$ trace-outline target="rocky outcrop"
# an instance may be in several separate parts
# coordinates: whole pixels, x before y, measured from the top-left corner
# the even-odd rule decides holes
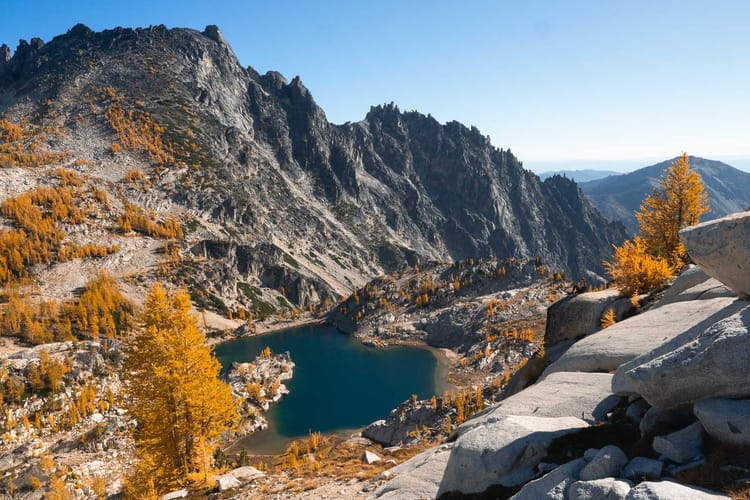
[[[709,317],[709,321],[704,321],[656,349],[619,367],[612,380],[612,390],[619,395],[638,394],[656,408],[670,408],[713,397],[726,397],[737,398],[750,397],[750,373],[746,369],[747,361],[750,357],[750,336],[747,331],[750,326],[750,305],[743,301],[736,301]],[[672,306],[666,306],[657,310],[667,309]],[[733,313],[725,318],[728,312]]]
[[[664,464],[662,461],[654,459],[639,456],[632,459],[627,463],[622,472],[622,477],[635,481],[650,480],[658,480],[662,475]]]
[[[711,437],[722,443],[738,447],[750,447],[750,400],[738,400],[719,398],[711,398],[696,402],[693,409],[703,428]]]
[[[391,478],[374,492],[374,498],[383,499],[406,500],[422,500],[426,498],[437,498],[438,491],[453,444],[448,443],[428,450],[395,467],[384,472],[384,477]]]
[[[712,492],[659,479],[708,474],[709,462],[719,460],[704,435],[731,446],[746,446],[747,401],[726,399],[747,397],[749,384],[743,362],[750,354],[746,348],[749,304],[695,266],[686,271],[643,312],[578,341],[552,365],[536,383],[490,407],[457,428],[453,436],[455,442],[443,474],[438,494],[501,496],[515,494],[515,498],[726,498]],[[537,441],[541,433],[523,419],[561,420],[582,415],[598,425],[568,429],[551,443]],[[601,436],[601,449],[582,450],[579,443],[590,442],[597,435]],[[745,471],[729,462],[724,471]],[[724,399],[705,399],[713,394],[725,395]],[[614,375],[595,372],[616,370]]]
[[[501,419],[470,430],[459,437],[453,447],[440,486],[438,495],[450,492],[459,492],[464,494],[481,493],[494,486],[511,487],[521,485],[534,477],[537,465],[547,453],[547,449],[554,439],[588,426],[586,422],[574,417],[563,417],[557,418],[508,416]]]
[[[580,458],[556,468],[542,477],[528,482],[521,488],[519,492],[511,497],[512,500],[527,500],[548,499],[565,498],[569,488],[572,484],[580,471],[587,464],[584,459]]]
[[[701,457],[703,446],[703,429],[700,423],[696,422],[688,427],[664,436],[657,436],[653,441],[653,450],[675,463],[680,464],[685,464]]]
[[[385,446],[395,446],[409,440],[409,436],[415,429],[432,428],[442,424],[449,412],[449,407],[443,405],[441,398],[434,408],[430,401],[406,402],[391,412],[386,420],[378,420],[367,426],[362,432],[362,436]]]
[[[690,331],[701,331],[719,318],[728,316],[737,311],[738,307],[734,297],[721,297],[687,302],[677,302],[657,307],[645,314],[636,315],[585,338],[575,344],[547,369],[545,373],[561,371],[611,371],[641,355],[645,354],[661,346],[666,342]]]
[[[605,500],[624,500],[632,487],[632,483],[625,480],[620,480],[613,478],[604,478],[604,479],[585,481],[578,481],[573,483],[568,491],[570,500],[592,500],[596,499]]]
[[[585,293],[573,295],[558,301],[548,308],[545,341],[547,350],[553,345],[565,340],[577,339],[595,332],[601,329],[601,320],[607,309],[612,308],[617,321],[621,321],[632,308],[629,297],[622,297],[617,289],[608,289],[602,291]]]
[[[643,482],[631,489],[625,500],[674,500],[679,499],[702,500],[730,500],[730,497],[712,492],[699,488],[687,486],[669,481],[661,482]]]
[[[628,462],[627,455],[617,446],[610,445],[602,448],[591,458],[590,462],[581,469],[578,478],[583,481],[588,481],[602,479],[610,477],[619,477],[620,472]]]
[[[699,267],[691,264],[685,269],[680,274],[672,283],[663,294],[657,306],[664,305],[678,301],[693,300],[700,298],[702,294],[707,290],[703,287],[698,286],[710,280],[713,286],[719,287],[723,287],[720,282],[713,280]],[[688,289],[693,292],[689,295],[685,293]]]
[[[479,414],[456,429],[455,434],[460,435],[480,427],[497,422],[511,415],[535,417],[579,417],[591,423],[603,420],[604,416],[621,400],[611,393],[611,375],[602,373],[558,372],[547,375],[526,389],[505,399]]]
[[[680,238],[688,250],[690,256],[706,273],[720,281],[739,295],[742,299],[750,299],[750,244],[747,238],[739,235],[750,235],[750,212],[746,211],[729,215],[725,217],[686,228],[680,231]]]

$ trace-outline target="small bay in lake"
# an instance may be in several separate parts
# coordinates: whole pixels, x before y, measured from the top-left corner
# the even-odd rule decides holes
[[[329,325],[311,325],[272,332],[267,334],[228,341],[216,346],[215,353],[224,368],[228,369],[233,361],[252,362],[267,345],[274,354],[289,351],[295,366],[292,380],[284,382],[291,391],[276,404],[272,404],[268,413],[269,429],[250,435],[237,444],[255,453],[279,453],[291,439],[307,436],[310,431],[328,433],[361,427],[375,420],[387,418],[388,412],[416,393],[421,400],[443,392],[442,373],[435,353],[431,349],[401,346],[374,348],[365,346],[350,336]]]

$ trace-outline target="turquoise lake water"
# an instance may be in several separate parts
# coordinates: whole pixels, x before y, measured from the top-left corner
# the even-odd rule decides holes
[[[327,433],[362,427],[375,420],[386,418],[390,410],[396,407],[413,394],[425,399],[439,393],[441,376],[435,354],[427,349],[399,346],[384,348],[369,348],[329,325],[313,325],[283,330],[259,336],[228,341],[216,346],[215,351],[217,357],[224,367],[229,367],[233,361],[252,361],[267,345],[274,354],[289,351],[295,366],[293,378],[285,383],[291,392],[276,404],[272,404],[268,413],[269,429],[249,436],[241,441],[240,445],[256,453],[279,453],[291,439],[307,436],[311,430]]]

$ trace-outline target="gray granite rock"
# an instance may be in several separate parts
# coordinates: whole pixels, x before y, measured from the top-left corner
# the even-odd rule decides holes
[[[715,439],[723,443],[735,446],[750,446],[750,400],[735,400],[719,398],[712,398],[696,402],[694,406],[694,413],[707,433]]]
[[[447,492],[480,493],[493,485],[512,486],[520,485],[534,477],[537,465],[546,454],[548,447],[554,439],[588,426],[585,421],[572,417],[563,417],[555,418],[520,416],[508,416],[498,420],[472,429],[458,437],[451,452],[438,493],[440,495]]]
[[[585,464],[585,459],[577,459],[560,466],[538,479],[529,482],[524,485],[518,493],[511,497],[511,500],[531,500],[544,499],[565,500],[567,497],[567,491],[569,487],[576,479],[579,472]]]
[[[379,456],[375,453],[369,450],[365,450],[361,458],[363,462],[367,463],[368,464],[372,464],[378,462],[382,460],[380,456]]]
[[[409,460],[384,472],[384,476],[389,480],[374,492],[374,498],[383,499],[410,500],[421,500],[427,498],[436,498],[440,482],[443,476],[453,443],[448,443],[425,451],[413,457]]]
[[[630,404],[626,410],[626,414],[625,415],[628,420],[635,425],[640,425],[649,408],[649,406],[647,402],[641,398],[639,398]]]
[[[609,477],[618,477],[623,467],[628,463],[628,459],[625,453],[617,446],[610,445],[602,448],[592,457],[590,462],[580,471],[579,478],[584,481],[603,479]]]
[[[601,479],[586,481],[578,481],[571,484],[568,493],[569,500],[624,500],[633,485],[628,481],[610,477]]]
[[[589,373],[561,372],[551,374],[542,378],[535,384],[485,410],[457,428],[455,432],[460,435],[470,430],[499,420],[509,415],[548,417],[579,417],[590,422],[601,420],[621,399],[611,394],[611,375],[604,373]]]
[[[639,424],[639,428],[643,436],[652,436],[660,434],[666,434],[683,428],[694,422],[695,418],[690,405],[684,405],[678,407],[667,409],[660,409],[652,407],[647,410]]]
[[[729,497],[712,492],[704,489],[683,485],[669,481],[661,482],[643,482],[631,489],[625,500],[729,500]]]
[[[216,484],[220,492],[221,491],[226,491],[240,486],[241,485],[240,481],[236,478],[232,476],[228,475],[223,475],[225,476],[220,476],[216,478]]]
[[[633,457],[623,469],[621,476],[627,479],[636,481],[649,480],[655,480],[661,477],[664,464],[659,460],[652,459],[644,457]]]
[[[657,306],[663,305],[687,299],[685,292],[707,281],[711,278],[699,267],[691,264],[677,276],[671,284],[666,290],[658,302]]]
[[[685,428],[665,436],[658,436],[653,439],[653,450],[676,463],[685,464],[702,456],[703,438],[703,429],[699,421]]]
[[[189,493],[187,489],[181,489],[165,494],[160,497],[160,500],[174,500],[187,497]]]
[[[724,297],[735,298],[736,294],[719,281],[709,277],[708,279],[688,289],[672,295],[668,293],[670,289],[667,290],[664,295],[653,307],[656,308],[669,304],[677,302],[683,302],[695,300],[706,300]]]
[[[623,297],[617,289],[608,289],[606,290],[572,295],[556,302],[548,308],[545,336],[545,344],[548,348],[562,341],[570,339],[576,339],[595,332],[601,330],[601,319],[607,309],[612,308],[618,321],[622,319],[632,308],[629,297]]]
[[[702,267],[706,273],[720,281],[737,293],[742,298],[750,298],[750,211],[741,212],[686,228],[680,231],[679,235],[692,260]]]
[[[736,301],[710,318],[709,324],[699,324],[654,350],[619,367],[612,380],[613,391],[620,395],[639,394],[653,406],[659,408],[669,408],[691,403],[709,397],[726,397],[737,398],[750,397],[750,372],[747,368],[747,361],[750,357],[750,336],[747,331],[750,324],[750,305],[744,301]],[[714,299],[709,301],[694,301],[666,306],[658,310],[665,310],[681,304],[688,306],[698,303],[727,299]]]
[[[655,308],[617,323],[606,329],[588,336],[574,344],[556,361],[545,370],[544,374],[563,371],[609,372],[616,369],[621,365],[653,350],[692,329],[704,329],[720,318],[729,316],[738,309],[732,307],[734,300],[730,296],[710,299],[685,302],[679,302]]]

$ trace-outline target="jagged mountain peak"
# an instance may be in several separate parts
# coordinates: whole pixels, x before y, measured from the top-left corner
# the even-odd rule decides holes
[[[0,68],[0,112],[12,110],[53,122],[60,132],[54,147],[66,148],[105,170],[115,183],[122,182],[128,169],[139,168],[149,181],[150,191],[126,193],[147,208],[169,206],[175,214],[189,214],[197,229],[185,238],[183,248],[212,261],[202,277],[215,284],[216,293],[230,301],[245,301],[239,283],[280,290],[302,306],[328,295],[344,294],[374,276],[427,258],[447,261],[494,256],[540,257],[552,269],[580,275],[589,270],[601,273],[601,261],[624,235],[620,227],[607,224],[573,186],[557,180],[542,183],[507,149],[498,149],[478,129],[453,121],[442,124],[431,115],[402,110],[393,103],[372,107],[360,123],[331,124],[298,75],[289,81],[278,72],[258,73],[241,65],[216,26],[199,31],[186,28],[118,28],[97,32],[79,25],[45,44],[29,45]],[[105,113],[114,101],[129,121],[144,117],[156,124],[169,159],[158,164],[138,146],[113,153],[119,133]]]

